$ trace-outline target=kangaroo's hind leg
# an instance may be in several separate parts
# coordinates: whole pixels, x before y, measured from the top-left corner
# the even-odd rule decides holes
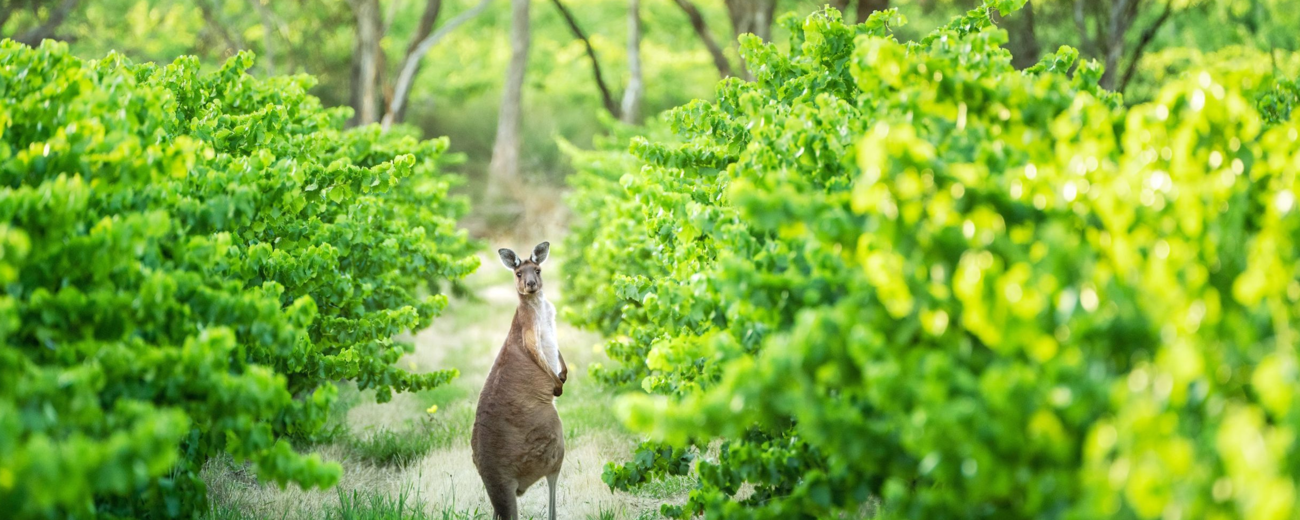
[[[517,499],[514,492],[516,487],[515,482],[505,482],[494,485],[485,482],[490,501],[494,511],[493,520],[518,520],[517,503]]]
[[[549,490],[549,520],[556,520],[556,498],[558,475],[558,471],[557,473],[546,476]]]

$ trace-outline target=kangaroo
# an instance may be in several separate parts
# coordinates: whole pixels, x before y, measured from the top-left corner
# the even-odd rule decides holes
[[[497,520],[518,520],[517,498],[542,477],[546,477],[549,490],[549,520],[556,519],[556,486],[565,451],[562,424],[554,404],[554,398],[562,395],[567,376],[567,367],[558,349],[555,330],[555,309],[545,298],[542,291],[541,265],[549,255],[549,242],[541,242],[527,260],[521,260],[511,249],[498,250],[503,265],[515,273],[519,301],[510,330],[487,378],[479,399],[471,440],[473,460],[485,486]]]

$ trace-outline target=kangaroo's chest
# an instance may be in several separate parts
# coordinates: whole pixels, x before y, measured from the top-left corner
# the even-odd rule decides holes
[[[561,369],[558,345],[555,328],[555,308],[547,301],[543,301],[542,307],[536,315],[536,321],[534,329],[538,335],[538,347],[542,356],[555,374],[559,374]]]

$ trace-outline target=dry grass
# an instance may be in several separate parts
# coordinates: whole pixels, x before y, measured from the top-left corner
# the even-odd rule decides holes
[[[415,394],[398,394],[390,403],[376,404],[371,393],[362,393],[360,402],[346,413],[346,435],[316,449],[325,459],[340,462],[345,470],[337,489],[306,491],[293,486],[283,491],[273,484],[259,484],[246,470],[227,461],[210,462],[204,473],[215,505],[263,518],[319,518],[339,509],[341,492],[345,497],[354,492],[364,496],[411,497],[435,518],[486,518],[491,509],[471,458],[469,439],[477,396],[507,331],[517,302],[509,272],[501,267],[494,252],[497,247],[527,248],[546,238],[558,245],[558,236],[545,237],[549,224],[513,234],[512,238],[489,242],[489,252],[481,253],[483,267],[466,282],[475,297],[454,300],[445,315],[435,320],[434,326],[413,336],[416,350],[400,362],[407,368],[422,372],[455,366],[462,375],[446,387]],[[557,322],[557,337],[571,371],[565,394],[557,400],[557,407],[566,427],[566,456],[557,491],[560,518],[651,518],[662,502],[682,502],[690,486],[669,486],[660,493],[614,493],[599,479],[605,462],[626,459],[636,445],[636,438],[621,429],[612,416],[612,396],[587,378],[586,366],[596,360],[597,336]],[[384,457],[360,456],[353,444],[386,429],[407,434],[446,436],[431,442],[432,449],[404,463],[383,465],[372,463]],[[520,498],[521,517],[543,518],[546,512],[546,493],[544,481]],[[547,297],[562,307],[562,289],[557,282],[564,266],[553,260],[547,280]],[[435,403],[439,410],[431,417],[425,410]],[[562,259],[566,252],[555,250],[552,257]]]

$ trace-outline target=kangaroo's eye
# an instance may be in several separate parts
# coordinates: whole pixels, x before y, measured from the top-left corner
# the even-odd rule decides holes
[[[540,274],[541,273],[541,269],[539,268],[537,269],[536,270],[536,274]]]
[[[522,273],[520,272],[516,272],[516,276],[517,278],[521,278],[522,277]]]

